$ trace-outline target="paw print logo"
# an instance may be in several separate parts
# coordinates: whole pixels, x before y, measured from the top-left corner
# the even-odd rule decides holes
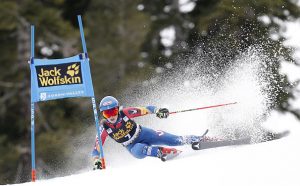
[[[67,74],[73,77],[73,76],[78,74],[79,72],[79,65],[74,64],[69,66],[68,67]]]

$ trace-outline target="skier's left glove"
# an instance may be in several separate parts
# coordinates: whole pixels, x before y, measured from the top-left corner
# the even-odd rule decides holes
[[[161,108],[156,111],[156,116],[159,118],[167,118],[169,115],[169,110],[166,108]]]
[[[95,159],[94,161],[94,165],[93,170],[99,170],[103,169],[102,163],[101,163],[100,159]]]

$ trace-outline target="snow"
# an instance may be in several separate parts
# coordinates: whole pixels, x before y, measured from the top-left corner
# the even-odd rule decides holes
[[[288,99],[290,100],[288,101],[290,105],[291,108],[295,110],[298,110],[299,112],[300,104],[300,84],[299,84],[294,88],[293,93],[293,94],[295,98]]]
[[[295,82],[300,79],[300,66],[296,66],[296,65],[290,62],[283,61],[282,63],[281,61],[281,65],[280,72],[283,74],[287,74],[288,76],[288,80],[291,82]]]
[[[176,32],[175,33],[175,28],[174,26],[170,26],[164,29],[160,32],[161,42],[165,47],[169,47],[173,46],[175,40],[175,36]]]
[[[265,24],[265,25],[269,25],[271,22],[271,20],[269,16],[265,15],[258,17],[258,20]]]
[[[53,54],[53,50],[50,48],[45,46],[41,49],[41,53],[46,56],[51,56]]]
[[[291,186],[299,184],[298,171],[300,164],[300,149],[298,148],[300,144],[300,125],[298,120],[290,114],[284,114],[273,112],[270,118],[265,122],[265,126],[275,131],[291,130],[290,136],[278,140],[264,143],[232,147],[223,147],[198,151],[194,151],[184,148],[184,152],[180,156],[173,160],[166,162],[162,162],[158,159],[150,158],[134,161],[121,167],[112,167],[108,164],[106,170],[90,171],[84,173],[47,180],[39,180],[34,183],[25,183],[19,185],[28,186],[37,186],[84,185],[93,185],[97,184],[106,185],[151,185],[155,184],[162,185],[208,185],[212,186],[216,185],[245,186],[261,185],[268,186],[278,186],[287,185]]]
[[[143,4],[139,4],[138,6],[137,4],[137,10],[139,11],[143,11],[144,9],[144,5]]]
[[[297,64],[285,62],[281,62],[281,71],[282,73],[287,75],[288,79],[293,83],[300,80],[300,37],[298,31],[299,33],[300,27],[300,19],[297,20],[292,22],[285,22],[286,30],[283,35],[287,38],[287,40],[284,44],[291,47],[295,48],[294,54],[293,55],[296,61],[294,62]],[[295,110],[300,108],[300,85],[299,85],[294,89],[293,94],[296,98],[290,98],[288,102],[291,106],[291,108]]]
[[[300,40],[300,36],[298,32],[299,32],[300,26],[300,19],[299,19],[295,21],[290,21],[285,23],[286,28],[286,32],[285,30],[284,35],[287,39],[287,41],[285,43],[286,45],[298,48],[300,48],[300,44],[299,46]]]
[[[190,0],[180,0],[178,1],[179,7],[179,11],[183,13],[187,13],[190,12],[195,8],[196,4],[196,3]]]

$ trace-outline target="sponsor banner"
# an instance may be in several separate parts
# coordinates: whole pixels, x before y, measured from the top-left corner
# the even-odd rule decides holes
[[[81,71],[80,62],[72,62],[74,63],[69,63],[53,65],[46,65],[36,66],[36,71],[38,82],[38,87],[45,87],[56,86],[67,85],[82,84],[82,75]]]
[[[40,95],[40,101],[42,101],[58,99],[69,97],[80,97],[84,96],[84,91],[80,90],[75,90],[77,91],[60,91],[59,93],[59,91],[51,93],[52,92],[41,92]]]
[[[36,102],[74,97],[90,97],[94,96],[91,76],[90,72],[89,59],[80,59],[78,55],[73,57],[61,59],[34,59],[34,63],[31,66],[31,96],[32,102]]]

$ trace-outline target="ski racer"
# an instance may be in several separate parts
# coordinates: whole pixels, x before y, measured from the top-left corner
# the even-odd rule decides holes
[[[170,115],[168,109],[164,108],[158,108],[154,106],[138,107],[133,107],[123,108],[119,106],[117,99],[111,96],[106,96],[101,101],[99,105],[100,112],[103,118],[100,121],[100,134],[103,145],[108,135],[117,142],[122,144],[134,157],[141,159],[148,156],[153,157],[159,157],[163,162],[178,155],[181,151],[173,148],[164,147],[160,145],[172,146],[191,145],[194,150],[200,150],[200,141],[203,140],[206,133],[202,136],[190,135],[180,136],[161,131],[157,131],[147,128],[136,123],[133,118],[150,114],[155,114],[159,118],[166,118]],[[94,170],[103,168],[100,160],[99,159],[99,150],[98,138],[96,137],[94,148],[92,152],[94,163]]]

